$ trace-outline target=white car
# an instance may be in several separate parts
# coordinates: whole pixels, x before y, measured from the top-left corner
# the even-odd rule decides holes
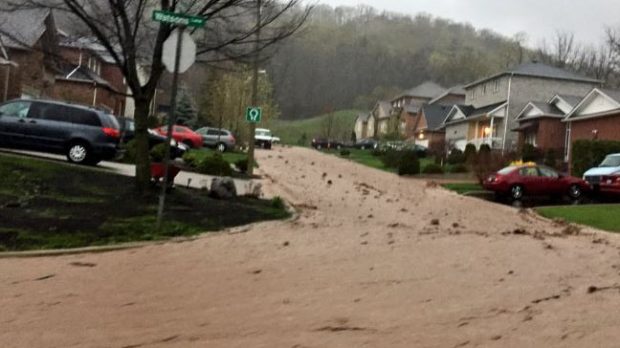
[[[620,172],[620,153],[607,155],[601,164],[597,167],[592,168],[585,172],[582,178],[587,181],[591,185],[599,185],[601,180],[601,176],[609,175]]]
[[[265,149],[271,149],[273,143],[275,143],[279,142],[279,138],[275,137],[273,137],[271,131],[268,129],[261,128],[257,128],[255,134],[255,145]]]

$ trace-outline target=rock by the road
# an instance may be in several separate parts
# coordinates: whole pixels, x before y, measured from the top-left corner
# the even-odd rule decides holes
[[[226,177],[222,178],[214,178],[212,181],[210,191],[210,196],[217,199],[223,199],[225,200],[235,198],[237,195],[235,184],[232,178]]]

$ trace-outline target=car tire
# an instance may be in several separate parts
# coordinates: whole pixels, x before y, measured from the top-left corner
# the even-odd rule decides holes
[[[219,152],[223,153],[227,151],[227,147],[225,143],[219,143],[216,146],[216,148]]]
[[[524,192],[524,187],[521,185],[515,185],[511,187],[510,192],[510,197],[511,197],[513,201],[519,201],[523,198],[525,191]]]
[[[265,144],[265,149],[270,150],[272,147],[272,143],[269,142]]]
[[[568,192],[568,196],[573,200],[578,200],[583,197],[583,192],[580,186],[575,184],[570,186]]]
[[[75,141],[71,143],[67,146],[66,156],[69,162],[77,164],[95,164],[98,162],[93,163],[90,146],[86,142],[82,141]]]

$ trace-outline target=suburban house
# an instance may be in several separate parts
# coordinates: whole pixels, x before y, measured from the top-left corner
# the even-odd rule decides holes
[[[583,98],[583,96],[562,95],[558,94],[547,101],[533,101],[527,104],[517,117],[518,127],[511,130],[519,133],[519,146],[525,144],[529,144],[545,152],[552,150],[559,154],[564,154],[566,146],[566,124],[562,121],[566,116]]]
[[[375,125],[372,128],[372,133],[370,128],[367,134],[371,137],[377,137],[388,134],[393,131],[395,131],[397,126],[395,122],[395,118],[392,115],[392,107],[390,102],[384,101],[378,101],[371,112],[373,119]]]
[[[537,62],[529,62],[463,86],[466,93],[464,105],[457,105],[453,107],[445,121],[446,141],[448,147],[464,148],[466,144],[471,143],[478,147],[483,144],[487,144],[496,150],[507,151],[517,150],[518,144],[518,133],[510,131],[519,127],[517,117],[531,100],[549,100],[557,94],[564,95],[583,95],[593,88],[601,85],[602,81],[585,77],[568,71]]]
[[[423,105],[416,118],[413,136],[412,138],[416,144],[426,147],[433,153],[439,154],[445,152],[445,132],[443,128],[443,122],[446,118],[452,107],[447,105],[427,104]]]
[[[411,133],[411,128],[418,113],[423,105],[430,102],[434,98],[438,97],[447,91],[445,88],[431,81],[427,81],[402,93],[391,100],[392,111],[391,115],[398,123],[397,129],[401,135],[408,137]]]
[[[369,137],[368,130],[368,122],[370,115],[370,113],[359,113],[356,119],[354,128],[354,132],[357,140],[365,139]]]
[[[465,97],[466,93],[463,86],[455,86],[448,89],[428,102],[428,104],[435,105],[447,105],[451,106],[457,104],[461,104],[465,103]]]
[[[125,99],[125,87],[122,73],[110,58],[106,56],[105,50],[83,39],[72,40],[57,27],[52,10],[47,9],[30,9],[0,13],[0,38],[3,60],[11,62],[10,69],[3,69],[3,86],[10,86],[5,89],[6,99],[23,98],[47,98],[88,105],[107,110],[118,115],[123,115]]]
[[[565,118],[567,143],[566,160],[569,160],[571,156],[571,147],[574,142],[578,140],[618,140],[620,137],[620,91],[598,88],[594,88],[581,100]]]

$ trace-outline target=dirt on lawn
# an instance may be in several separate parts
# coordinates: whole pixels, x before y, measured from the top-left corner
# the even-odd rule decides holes
[[[0,346],[9,347],[348,347],[615,347],[620,339],[620,258],[620,239],[615,235],[544,220],[533,213],[458,195],[426,181],[399,177],[308,149],[278,148],[258,153],[266,193],[285,197],[300,213],[296,220],[263,223],[229,233],[206,235],[192,242],[166,244],[110,253],[22,259],[0,259]]]

